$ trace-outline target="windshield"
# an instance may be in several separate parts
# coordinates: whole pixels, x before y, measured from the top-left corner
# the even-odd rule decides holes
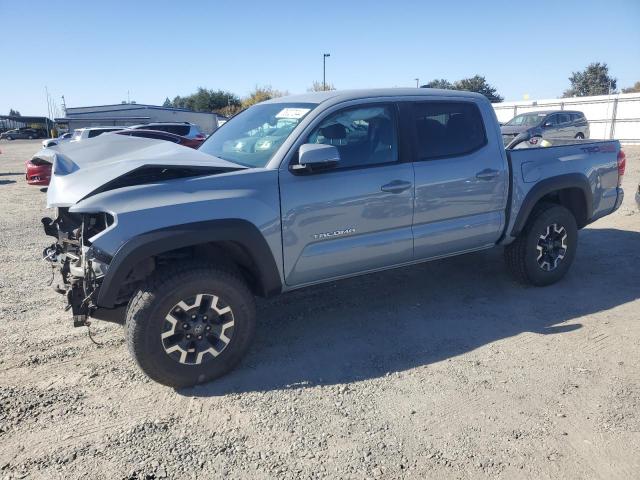
[[[258,104],[238,114],[213,133],[202,145],[199,150],[222,159],[250,167],[263,167],[267,164],[279,147],[288,137],[292,131],[317,104],[307,103],[274,103],[272,104]]]
[[[511,126],[535,126],[539,124],[547,114],[545,113],[530,113],[518,115],[504,125]]]

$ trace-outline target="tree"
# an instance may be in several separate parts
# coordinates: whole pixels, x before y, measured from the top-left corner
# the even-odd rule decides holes
[[[496,89],[487,82],[485,77],[480,75],[475,75],[473,77],[462,79],[452,83],[445,79],[436,79],[422,86],[421,88],[434,88],[469,91],[479,93],[485,96],[493,103],[503,102],[504,98],[498,94]]]
[[[454,88],[453,84],[448,81],[444,79],[435,79],[426,84],[421,86],[421,88],[428,88],[449,89],[454,89]]]
[[[463,79],[455,82],[453,87],[457,90],[462,90],[480,93],[489,99],[491,103],[497,103],[501,102],[505,99],[498,94],[496,89],[487,82],[484,76],[476,75],[474,77]]]
[[[622,93],[636,93],[640,92],[640,81],[637,81],[632,87],[624,88],[622,89]]]
[[[586,69],[580,72],[573,72],[569,79],[571,87],[563,93],[563,97],[575,97],[599,95],[605,95],[609,93],[616,93],[617,84],[617,80],[609,75],[608,67],[606,63],[595,62],[587,66]]]
[[[325,83],[323,86],[323,83],[318,81],[314,81],[311,87],[310,87],[306,90],[310,92],[314,92],[327,91],[336,90],[336,87],[331,83]]]
[[[20,112],[16,110],[12,109],[10,109],[9,114],[9,116],[21,116]]]
[[[288,92],[274,89],[270,86],[266,86],[260,87],[256,86],[254,90],[242,101],[242,108],[247,108],[253,105],[270,99],[288,95]]]
[[[175,108],[184,108],[199,112],[217,112],[230,107],[239,108],[241,103],[239,98],[233,93],[220,90],[216,90],[199,87],[196,92],[186,97],[177,96],[169,103]],[[167,103],[168,99],[164,102]]]
[[[172,105],[171,101],[167,96],[162,106],[165,107],[171,107]]]

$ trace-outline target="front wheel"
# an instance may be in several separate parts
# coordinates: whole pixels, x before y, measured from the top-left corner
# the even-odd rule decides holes
[[[575,139],[581,140],[585,138],[583,134],[582,133],[578,133],[575,135]]]
[[[254,298],[243,280],[235,273],[212,266],[189,264],[157,271],[143,287],[132,298],[127,309],[125,333],[129,350],[140,368],[152,379],[162,384],[177,388],[208,382],[225,374],[234,368],[246,352],[253,336],[255,327],[255,305]]]
[[[565,207],[555,204],[541,204],[534,209],[525,227],[516,240],[505,248],[505,257],[506,263],[513,276],[521,283],[542,286],[550,285],[560,280],[568,271],[574,259],[577,247],[577,227],[574,215]]]

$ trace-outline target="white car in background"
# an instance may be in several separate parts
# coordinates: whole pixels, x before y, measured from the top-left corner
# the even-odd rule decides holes
[[[74,131],[73,136],[70,141],[75,142],[81,141],[89,138],[93,138],[105,133],[109,132],[120,131],[127,128],[120,126],[101,126],[99,127],[91,127],[76,129]]]
[[[43,140],[42,143],[43,148],[46,148],[70,141],[73,135],[72,133],[65,133],[56,138]]]

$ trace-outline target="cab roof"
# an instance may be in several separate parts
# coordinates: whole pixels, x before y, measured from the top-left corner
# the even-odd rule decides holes
[[[384,97],[423,97],[427,96],[436,97],[440,96],[447,97],[473,98],[487,100],[483,95],[476,93],[465,91],[448,90],[427,88],[381,88],[375,89],[335,90],[309,93],[275,98],[263,103],[311,103],[318,104],[329,101],[333,103],[369,98]]]

